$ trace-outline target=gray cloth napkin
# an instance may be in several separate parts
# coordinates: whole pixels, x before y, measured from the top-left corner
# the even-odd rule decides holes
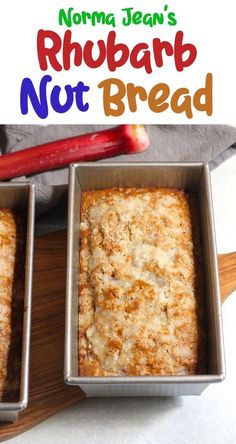
[[[236,153],[236,128],[224,125],[145,125],[151,141],[150,148],[146,151],[140,154],[119,156],[107,161],[209,161],[211,168],[214,168],[227,158]],[[71,137],[80,134],[104,129],[110,127],[107,125],[50,125],[46,126],[34,125],[6,125],[0,127],[0,150],[2,154],[19,150],[48,142],[53,140]],[[38,217],[43,214],[39,220],[41,225],[44,226],[43,231],[47,231],[60,228],[65,224],[66,205],[65,192],[66,186],[68,179],[68,168],[60,170],[37,174],[29,178],[36,186],[36,194],[37,204],[36,211]],[[25,176],[14,180],[25,180]]]

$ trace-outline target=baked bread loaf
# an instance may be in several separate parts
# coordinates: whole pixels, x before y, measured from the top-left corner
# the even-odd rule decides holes
[[[23,307],[24,287],[24,240],[21,232],[22,228],[22,223],[18,216],[14,214],[11,210],[0,208],[0,401],[12,400],[17,394],[20,384],[20,375],[21,353]]]
[[[81,376],[119,376],[166,375],[190,375],[204,371],[198,366],[202,361],[203,339],[204,335],[200,319],[198,315],[201,304],[202,289],[197,280],[190,209],[188,199],[184,192],[173,189],[139,189],[127,188],[82,192],[80,237],[79,334],[79,368]]]

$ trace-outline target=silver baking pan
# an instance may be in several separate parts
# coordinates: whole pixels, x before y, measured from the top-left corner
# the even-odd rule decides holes
[[[209,384],[222,381],[225,375],[220,296],[212,202],[209,168],[207,164],[199,163],[130,163],[84,163],[70,166],[69,189],[68,232],[67,292],[66,314],[65,357],[64,376],[67,384],[80,386],[87,396],[160,396],[199,395]],[[80,377],[79,372],[78,345],[78,329],[79,293],[78,289],[79,275],[79,240],[80,210],[81,192],[112,187],[173,187],[196,193],[199,205],[201,237],[201,247],[203,255],[205,284],[207,347],[207,374],[188,376],[97,377]]]
[[[25,227],[26,248],[25,275],[24,308],[23,324],[22,347],[20,386],[19,399],[13,402],[0,402],[0,421],[16,421],[19,412],[26,408],[28,402],[29,384],[29,367],[30,345],[31,306],[32,296],[32,281],[33,259],[34,229],[34,211],[35,205],[34,186],[26,182],[24,183],[0,183],[0,207],[11,208],[9,209],[17,210],[26,215],[27,223]]]

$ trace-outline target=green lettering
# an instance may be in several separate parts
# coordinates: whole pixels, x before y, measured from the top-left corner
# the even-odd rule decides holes
[[[71,27],[72,25],[71,14],[74,8],[73,9],[72,7],[68,9],[67,14],[66,13],[64,9],[60,9],[59,14],[59,25],[63,26],[63,22],[67,27]]]
[[[147,15],[146,13],[143,17],[143,24],[146,25],[150,25],[148,26],[153,27],[153,23],[152,16],[149,12]]]
[[[177,19],[175,18],[175,14],[174,12],[170,12],[168,15],[168,24],[171,26],[175,26],[177,23]]]
[[[111,13],[107,15],[106,20],[106,24],[109,25],[113,26],[114,27],[116,26],[115,17],[113,13]]]
[[[162,13],[161,14],[155,13],[153,15],[153,23],[154,25],[158,24],[162,25],[164,22],[164,17]]]
[[[129,26],[132,22],[132,12],[130,12],[134,9],[132,7],[130,8],[125,8],[121,10],[124,11],[126,14],[126,18],[125,16],[122,20],[122,24],[125,26]]]
[[[92,13],[92,26],[94,26],[98,23],[102,22],[102,24],[105,24],[105,13],[103,12],[98,12],[96,11]]]
[[[142,22],[142,12],[140,11],[136,11],[133,15],[132,22],[133,20],[133,24],[141,24]]]
[[[90,20],[91,20],[91,14],[88,12],[82,11],[81,16],[82,16],[82,20],[83,24],[87,24],[87,19]]]
[[[81,15],[79,13],[75,13],[74,15],[73,13],[73,23],[77,25],[79,25],[81,22]]]

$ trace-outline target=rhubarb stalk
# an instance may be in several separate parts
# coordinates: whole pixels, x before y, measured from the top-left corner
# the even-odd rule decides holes
[[[69,165],[70,163],[84,161],[92,161],[111,157],[123,154],[132,154],[144,151],[149,147],[149,139],[147,133],[142,125],[121,125],[113,128],[56,141],[26,149],[16,152],[7,154],[0,157],[0,180],[9,179],[25,175],[25,176],[45,171],[61,168]]]

